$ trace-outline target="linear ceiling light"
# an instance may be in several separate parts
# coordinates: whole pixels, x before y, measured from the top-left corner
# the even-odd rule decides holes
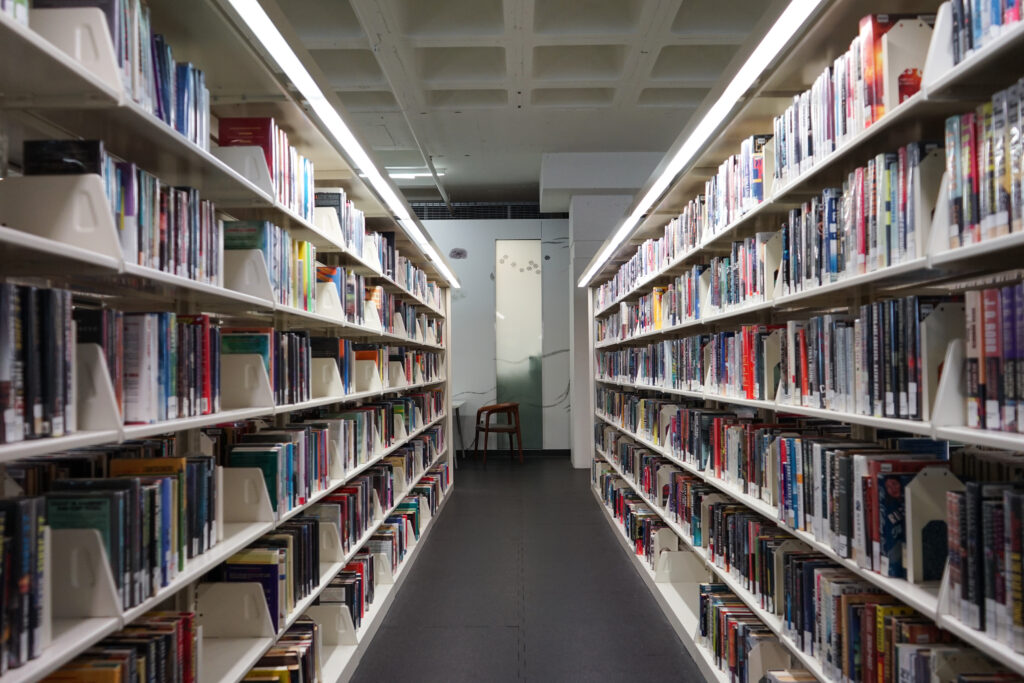
[[[621,224],[610,240],[577,283],[579,287],[587,286],[604,264],[627,238],[653,204],[665,191],[679,172],[694,158],[742,96],[750,89],[766,68],[801,28],[822,0],[792,0],[742,66],[718,99],[707,112],[633,211]]]
[[[460,288],[458,280],[430,245],[428,239],[410,216],[405,205],[382,175],[347,125],[323,93],[257,0],[227,0],[290,81],[321,120],[331,135],[346,152],[359,171],[370,183],[404,229],[427,254],[437,271],[455,288]]]

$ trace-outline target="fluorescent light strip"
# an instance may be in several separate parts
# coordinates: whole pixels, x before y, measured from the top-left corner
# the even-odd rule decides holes
[[[257,0],[227,0],[323,123],[329,132],[350,157],[357,168],[371,184],[402,227],[425,252],[435,267],[455,289],[460,287],[458,280],[438,256],[426,237],[410,216],[403,202],[387,182],[336,110],[328,101],[311,76]]]
[[[754,50],[715,103],[711,107],[662,172],[631,214],[624,220],[593,264],[578,281],[578,287],[586,287],[608,259],[612,257],[618,248],[629,236],[652,205],[668,188],[674,178],[698,152],[734,106],[784,47],[803,25],[822,0],[792,0]]]

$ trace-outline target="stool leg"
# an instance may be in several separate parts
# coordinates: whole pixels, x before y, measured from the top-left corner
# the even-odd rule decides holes
[[[518,411],[516,411],[515,421],[516,433],[519,455],[519,460],[521,464],[524,462],[523,457],[524,459],[522,444],[521,428],[519,419],[518,415]]]

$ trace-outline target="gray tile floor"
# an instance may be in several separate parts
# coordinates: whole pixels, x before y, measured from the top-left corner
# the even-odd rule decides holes
[[[702,677],[610,529],[589,488],[589,472],[572,469],[566,458],[528,458],[523,466],[495,456],[485,469],[470,461],[461,461],[454,492],[352,679],[359,683],[458,681],[699,681]]]

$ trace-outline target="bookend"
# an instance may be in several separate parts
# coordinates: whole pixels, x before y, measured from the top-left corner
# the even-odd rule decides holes
[[[258,188],[272,199],[276,197],[276,193],[263,149],[258,146],[230,146],[222,147],[211,145],[211,153],[225,164]]]
[[[114,390],[107,367],[104,352],[98,344],[77,344],[75,360],[75,397],[78,429],[87,430],[119,430],[122,423]]]
[[[426,498],[422,496],[418,496],[421,521],[420,529],[421,535],[433,518],[433,514]]]
[[[111,267],[120,269],[123,257],[119,236],[104,188],[103,178],[96,174],[76,175],[47,175],[11,177],[0,183],[0,223],[25,233],[58,243],[62,252],[77,250],[104,257]],[[72,12],[78,10],[44,10],[46,14]],[[106,30],[106,23],[101,12],[93,9],[87,13],[96,12]]]
[[[920,395],[921,399],[920,413],[924,422],[931,421],[933,410],[938,392],[941,369],[949,371],[941,374],[956,374],[959,366],[946,364],[945,358],[950,342],[959,337],[965,328],[965,308],[963,303],[952,303],[947,302],[938,305],[927,318],[920,322],[919,334],[921,353],[920,363],[921,379]]]
[[[678,472],[678,467],[671,465],[666,465],[659,468],[656,476],[657,486],[656,496],[653,501],[660,507],[666,507],[666,500],[667,496],[666,487],[671,485],[675,473]]]
[[[936,148],[919,161],[913,181],[915,235],[914,252],[911,258],[924,258],[933,253],[933,233],[937,232],[941,240],[940,244],[948,248],[949,217],[948,212],[947,191],[944,150]]]
[[[346,245],[342,228],[338,216],[337,211],[332,207],[314,207],[313,222],[315,227],[320,234],[328,240],[339,246]]]
[[[404,363],[400,361],[389,361],[388,366],[388,388],[404,388],[410,386],[406,378]]]
[[[383,333],[383,329],[379,310],[375,302],[371,301],[364,301],[364,319],[363,326],[376,333]]]
[[[887,113],[893,110],[899,103],[899,77],[909,70],[923,70],[932,35],[932,29],[921,19],[902,19],[881,36],[883,66],[882,76],[884,95],[883,104]]]
[[[222,389],[221,402],[222,410],[226,411],[249,408],[273,408],[275,402],[264,360],[259,354],[221,354],[221,385]]]
[[[108,24],[102,10],[95,7],[83,8],[30,9],[29,22],[32,29],[67,54],[119,95],[121,99],[125,98],[122,77]]]
[[[947,347],[943,367],[948,370],[942,373],[936,393],[936,398],[931,421],[934,427],[963,427],[966,423],[966,376],[964,368],[965,350],[965,343],[963,339],[958,337],[950,341]]]
[[[329,453],[329,475],[332,481],[336,481],[344,479],[346,470],[351,467],[351,463],[345,461],[338,439],[330,439],[328,443]]]
[[[414,339],[422,342],[426,341],[423,330],[423,326],[421,324],[419,320],[416,320],[414,327]]]
[[[329,648],[339,646],[355,646],[359,644],[349,610],[345,604],[321,604],[312,606],[306,611],[306,615],[310,617],[319,625],[323,644]]]
[[[383,520],[384,513],[377,490],[373,489],[371,492],[371,519],[374,520],[379,521]]]
[[[380,256],[374,248],[371,242],[367,240],[364,243],[361,259],[372,271],[378,275],[382,275],[382,270],[380,266]]]
[[[355,388],[357,393],[370,392],[380,392],[384,390],[380,369],[376,361],[372,360],[357,360],[355,364]]]
[[[771,641],[760,639],[757,643],[747,654],[747,673],[753,678],[749,680],[764,680],[764,676],[770,671],[785,670],[792,666],[792,660],[787,650],[779,641]]]
[[[265,299],[270,307],[276,303],[267,265],[262,253],[256,249],[225,249],[223,255],[223,278],[224,288]]]
[[[421,385],[426,383],[421,367],[418,365],[413,365],[413,384]]]
[[[333,318],[341,322],[348,322],[343,308],[338,290],[334,282],[315,282],[316,310],[317,314]]]
[[[331,522],[322,522],[319,524],[320,536],[320,556],[321,562],[334,563],[345,561],[345,554],[341,544],[341,534],[337,525]]]
[[[946,528],[946,493],[950,491],[963,491],[964,485],[949,469],[937,467],[929,467],[920,471],[905,488],[906,523],[905,527],[906,541],[904,562],[908,581],[917,584],[941,581],[941,576],[930,574],[945,566],[948,554],[945,550]],[[935,556],[925,556],[928,547],[942,550]]]
[[[199,584],[196,593],[196,603],[197,623],[203,627],[204,635],[209,638],[275,638],[274,622],[270,614],[261,583],[255,582],[209,582]]]
[[[120,599],[99,531],[95,529],[50,529],[50,551],[46,556],[52,559],[52,565],[66,570],[48,573],[49,584],[47,594],[60,597],[53,601],[51,613],[52,619],[111,618],[120,618],[122,612]]]
[[[337,363],[333,358],[311,358],[312,398],[317,399],[334,398],[343,399],[346,393]]]
[[[394,572],[392,568],[391,560],[384,553],[374,553],[374,580],[376,585],[395,584],[395,579]]]
[[[950,40],[935,40],[930,42],[925,60],[921,86],[926,93],[936,82],[941,77],[955,67],[953,48]],[[933,35],[944,36],[951,36],[953,29],[952,24],[951,5],[948,0],[940,5],[937,12],[933,31]]]
[[[764,387],[765,401],[775,402],[778,394],[778,382],[774,381],[775,370],[781,367],[781,358],[782,338],[785,330],[776,330],[770,333],[765,341],[763,377],[760,385]]]
[[[262,471],[258,468],[224,467],[223,472],[223,495],[219,497],[223,500],[224,510],[223,520],[227,523],[256,523],[260,522],[271,523],[275,521],[275,515]]]
[[[951,223],[948,208],[949,204],[948,183],[948,176],[944,171],[940,177],[937,197],[934,206],[937,210],[933,214],[927,241],[927,254],[929,261],[929,267],[933,267],[936,256],[952,249],[951,244],[954,239],[959,239],[958,227]],[[918,213],[919,217],[923,215]]]
[[[391,334],[406,339],[410,338],[405,322],[402,316],[397,315],[393,317]]]

